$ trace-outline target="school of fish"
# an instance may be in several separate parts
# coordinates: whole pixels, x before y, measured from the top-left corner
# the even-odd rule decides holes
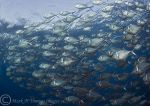
[[[81,3],[74,5],[75,11],[62,11],[57,14],[51,12],[43,16],[41,22],[32,23],[27,21],[22,25],[18,26],[1,22],[0,27],[0,39],[1,45],[0,49],[1,55],[1,60],[3,60],[3,64],[7,64],[6,75],[12,81],[20,86],[29,90],[35,90],[42,98],[56,98],[49,103],[41,101],[36,105],[41,106],[46,106],[53,105],[58,106],[61,104],[72,104],[76,106],[94,106],[95,103],[104,106],[150,106],[150,95],[146,92],[150,92],[150,0],[116,0],[108,2],[110,0],[93,0],[90,2],[85,4]]]

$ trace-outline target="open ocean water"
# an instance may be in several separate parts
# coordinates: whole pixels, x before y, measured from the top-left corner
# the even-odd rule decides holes
[[[148,0],[141,1],[141,0],[132,1],[128,0],[116,0],[108,3],[109,0],[91,0],[90,2],[84,3],[81,2],[75,5],[76,11],[62,11],[58,14],[54,13],[50,13],[42,17],[41,22],[31,22],[25,19],[20,19],[19,24],[12,24],[5,19],[1,19],[0,24],[0,106],[57,106],[150,106],[150,1]]]

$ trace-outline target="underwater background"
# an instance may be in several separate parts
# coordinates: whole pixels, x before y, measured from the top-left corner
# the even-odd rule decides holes
[[[19,105],[27,106],[150,106],[150,0],[93,0],[90,1],[83,0],[73,3],[75,9],[65,10],[57,9],[58,13],[52,12],[41,16],[35,13],[40,20],[34,22],[25,18],[21,18],[16,21],[16,23],[12,23],[9,18],[3,18],[7,16],[1,16],[0,23],[0,100],[0,105],[21,106]],[[54,1],[51,5],[52,9],[55,3]],[[71,3],[66,0],[63,5],[66,3]],[[4,3],[0,1],[1,5]],[[1,15],[5,13],[2,11]],[[63,2],[61,1],[59,5]],[[44,10],[49,10],[48,8]]]

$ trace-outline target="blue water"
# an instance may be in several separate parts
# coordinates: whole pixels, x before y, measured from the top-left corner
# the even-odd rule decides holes
[[[32,90],[28,90],[25,88],[19,87],[19,85],[15,83],[6,76],[6,68],[10,65],[6,62],[4,62],[5,55],[5,47],[7,44],[7,42],[1,42],[1,43],[0,47],[2,48],[1,51],[0,70],[0,95],[2,95],[6,94],[10,96],[12,100],[14,99],[21,100],[19,99],[24,100],[34,98],[37,100],[46,100],[50,98],[51,99],[55,99],[55,97],[51,98],[51,96],[49,97],[42,97],[40,93],[42,93]],[[149,85],[145,85],[141,77],[132,77],[132,76],[127,79],[127,80],[120,82],[118,80],[118,82],[112,79],[109,81],[113,84],[118,83],[116,84],[123,85],[131,92],[131,93],[135,93],[137,95],[144,95],[147,100],[150,100],[150,87]],[[132,72],[134,68],[134,64],[126,65],[126,66],[122,68],[123,67],[117,68],[119,67],[113,67],[118,63],[103,63],[103,66],[107,72],[114,73],[121,73],[125,72],[128,73]],[[7,24],[0,28],[0,30],[1,33],[7,32],[8,33],[14,33],[16,29],[22,29],[22,27],[16,27],[12,29],[6,29],[5,26],[7,26]],[[104,102],[97,101],[95,102],[89,103],[88,106],[105,106],[105,103],[106,105],[108,101]],[[114,96],[110,94],[115,91],[108,89],[103,89],[101,90],[97,90],[97,92],[99,92],[102,94],[106,94],[109,96]],[[126,87],[126,85],[127,85],[133,81],[138,81],[140,86],[139,85],[140,89],[138,90],[136,90],[136,88],[128,86]],[[146,49],[144,47],[141,51],[137,51],[136,54],[139,56],[149,56],[150,59],[150,51],[142,52],[142,51]],[[19,103],[14,103],[16,104],[10,104],[10,106],[37,106],[37,104],[35,103],[27,103],[23,104]],[[147,28],[146,24],[144,28],[143,26],[143,31],[140,32],[139,35],[142,35],[142,39],[143,39],[149,35],[150,35],[150,31],[149,33],[144,32]],[[71,34],[78,35],[85,34],[89,36],[93,33],[92,32],[90,33],[81,32],[81,31],[76,32],[76,30],[72,30],[74,31],[70,32]],[[105,29],[103,29],[103,26],[93,25],[93,32],[97,32],[101,27],[105,32],[109,32],[109,30]],[[101,54],[97,53],[95,55],[89,58],[90,59],[96,59],[92,62],[96,63],[99,61],[95,58]],[[63,104],[59,103],[61,104],[53,105],[54,106],[77,106],[74,104]],[[41,35],[41,40],[42,38],[43,40],[42,35],[44,35],[50,32],[39,32],[34,34],[37,35],[35,34]],[[125,45],[123,43],[118,45],[112,45],[118,48],[124,48]],[[128,60],[132,62],[133,62],[138,58],[133,59],[129,57]],[[95,78],[91,79],[93,82],[96,82],[96,78],[94,79]],[[120,92],[119,93],[124,93],[128,91],[118,91]],[[121,35],[119,34],[121,33],[116,33],[117,36]],[[93,71],[94,71],[90,66],[89,68]],[[116,94],[119,92],[116,91],[115,90]],[[95,74],[95,76],[97,76],[96,74],[100,74],[98,73]],[[48,93],[52,91],[47,91]],[[150,16],[146,17],[149,18]],[[92,83],[91,86],[93,86]],[[107,105],[110,106],[112,105]],[[125,106],[127,105],[122,105]],[[88,81],[87,83],[89,83]],[[61,46],[61,43],[60,44]],[[111,64],[113,65],[110,65]]]

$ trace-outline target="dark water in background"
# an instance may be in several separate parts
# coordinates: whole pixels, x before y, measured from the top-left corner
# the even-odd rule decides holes
[[[42,98],[41,95],[37,94],[38,93],[33,90],[28,90],[24,88],[19,87],[18,85],[14,83],[5,75],[7,73],[5,73],[7,65],[3,65],[0,67],[2,67],[0,71],[1,72],[0,75],[0,95],[7,94],[11,97],[12,101],[13,99],[18,100],[23,100],[30,99],[31,101],[33,97],[37,97],[32,100],[34,100],[44,100],[44,101],[48,99],[49,98]],[[149,98],[150,100],[150,92],[148,88],[148,85],[147,87],[144,85],[142,80],[137,78],[137,79],[134,80],[141,80],[141,84],[142,90],[141,90],[138,92],[134,92],[134,88],[132,91],[137,94],[142,94],[144,93],[146,98],[148,99]],[[18,101],[19,103],[10,104],[10,106],[37,106],[37,103],[23,103]],[[67,104],[69,105],[65,104],[66,105],[60,104],[55,105],[53,106],[77,106],[73,104]],[[100,106],[100,103],[93,103],[89,106]],[[125,70],[124,71],[133,69],[130,67]],[[102,91],[104,93],[108,93],[108,91],[104,91],[106,90]],[[105,105],[102,103],[101,103],[101,106]],[[124,70],[115,70],[118,71],[122,71]],[[133,78],[128,79],[131,80],[133,80]],[[109,92],[111,96],[111,91],[109,91]],[[112,69],[113,68],[109,69],[112,70]]]
[[[21,99],[23,100],[28,99],[32,99],[30,98],[36,97],[37,101],[38,99],[41,100],[45,100],[48,98],[44,98],[39,94],[35,91],[31,90],[28,90],[24,88],[19,87],[19,86],[11,81],[6,75],[6,69],[8,65],[7,63],[2,63],[4,62],[3,59],[3,54],[2,54],[0,62],[1,62],[0,65],[1,69],[0,67],[0,95],[7,94],[12,98],[10,99],[15,99],[19,100]],[[139,80],[141,84],[141,88],[143,88],[137,92],[134,92],[134,88],[133,91],[132,89],[129,91],[132,91],[137,94],[137,95],[140,94],[145,94],[145,96],[149,101],[150,99],[150,91],[148,87],[149,86],[147,86],[143,83],[142,78],[141,80],[138,76],[137,78],[129,78],[126,83],[130,82],[130,80]],[[125,68],[114,68],[104,64],[105,68],[106,66],[107,71],[115,70],[117,72],[121,72],[119,73],[126,72],[131,72],[133,69],[133,65],[130,65]],[[14,103],[16,104],[11,104],[10,106],[35,106],[38,104],[34,103],[27,103],[23,104],[19,103]],[[138,52],[136,52],[136,53],[141,56],[145,56],[149,55],[150,51],[149,51],[146,53],[142,54],[142,50]],[[100,106],[100,105],[102,106],[106,103],[100,103],[102,104],[97,103],[94,103],[90,105],[93,106]],[[143,33],[143,32],[141,33],[144,39],[144,36],[150,35],[150,33]],[[1,29],[1,32],[9,32],[8,30],[4,29]],[[105,93],[110,93],[111,96],[111,91],[104,91],[106,90],[100,92]],[[119,46],[117,47],[122,47],[125,45],[116,45],[116,47]],[[68,106],[74,106],[74,104],[68,104]],[[61,104],[57,105],[55,106],[64,106]],[[8,44],[5,42],[1,42],[3,45],[3,43]],[[13,32],[13,28],[12,30],[9,31],[11,32]],[[95,62],[97,62],[96,58],[95,57]],[[111,81],[115,83],[113,80]],[[3,51],[0,52],[4,53]],[[66,105],[67,104],[63,105],[66,106]],[[74,31],[73,33],[75,33]]]
[[[18,100],[22,100],[31,99],[33,97],[37,97],[33,99],[40,100],[47,100],[47,98],[44,98],[35,91],[33,90],[28,90],[24,88],[19,87],[19,86],[11,81],[6,75],[6,73],[7,63],[4,64],[2,60],[1,59],[1,63],[0,68],[1,66],[0,73],[0,95],[7,94],[11,97],[12,101],[14,99]],[[130,90],[137,94],[142,94],[144,93],[146,98],[149,100],[150,98],[150,92],[148,88],[148,86],[145,86],[142,80],[138,77],[139,78],[129,78],[126,83],[130,82],[130,80],[141,80],[140,83],[141,81],[141,88],[143,89],[137,92],[134,92],[134,88],[133,90]],[[110,65],[106,65],[104,64],[107,69],[107,71],[116,70],[116,72],[121,72],[119,73],[126,72],[131,72],[133,70],[133,66],[131,65],[127,66],[127,68],[122,68],[124,69],[120,68],[121,69],[116,68],[112,69],[113,67],[108,66]],[[35,103],[24,103],[26,104],[21,103],[18,101],[20,103],[10,104],[10,106],[37,106],[37,104]],[[100,106],[100,105],[102,106],[106,103],[95,103],[97,102],[93,103],[89,106]],[[73,104],[69,104],[67,105],[68,104],[62,105],[62,104],[58,104],[53,106],[77,106]],[[106,93],[110,93],[111,96],[111,91],[104,91],[106,90],[100,92]],[[140,54],[142,52],[136,53],[141,55],[141,56],[145,56],[149,54]],[[150,51],[148,52],[146,53],[149,53]],[[119,44],[118,46],[120,46]]]

